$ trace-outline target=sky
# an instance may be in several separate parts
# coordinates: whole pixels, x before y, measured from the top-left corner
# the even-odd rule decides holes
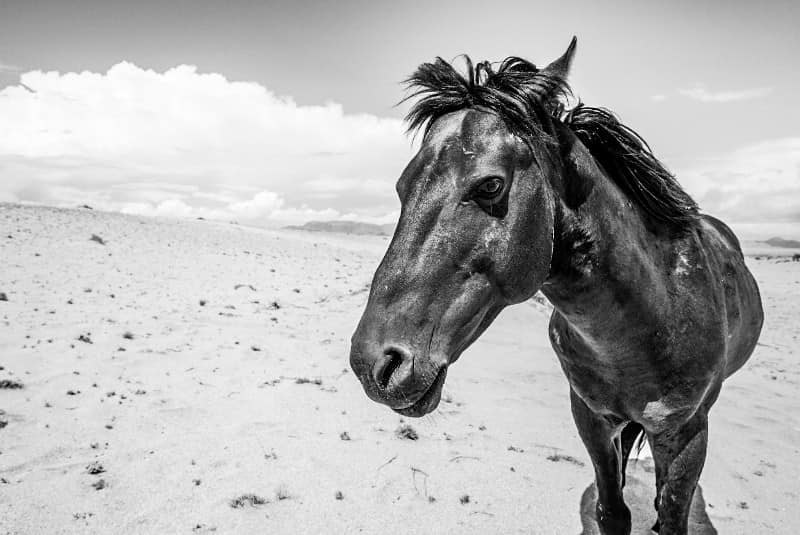
[[[574,34],[579,41],[570,81],[575,95],[588,105],[608,107],[646,139],[654,151],[706,211],[731,223],[744,237],[800,237],[800,71],[795,67],[800,47],[800,3],[795,1],[621,2],[450,1],[364,2],[146,1],[0,0],[0,200],[95,208],[150,215],[215,218],[269,226],[323,219],[352,219],[380,223],[395,222],[399,208],[393,185],[416,148],[405,132],[402,81],[416,66],[437,56],[450,60],[465,52],[476,60],[523,56],[543,66],[561,54]]]

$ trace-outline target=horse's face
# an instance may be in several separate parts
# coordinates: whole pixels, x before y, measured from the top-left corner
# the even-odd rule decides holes
[[[546,176],[548,172],[546,158],[535,158],[529,147],[507,129],[502,120],[492,112],[469,108],[442,116],[433,124],[415,158],[409,164],[396,185],[403,207],[396,233],[374,277],[367,306],[352,340],[350,363],[370,398],[408,416],[423,416],[438,407],[447,368],[482,333],[505,306],[531,298],[549,273],[553,240],[553,194]]]

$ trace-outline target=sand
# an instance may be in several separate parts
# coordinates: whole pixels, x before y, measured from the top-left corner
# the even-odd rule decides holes
[[[0,380],[24,386],[0,390],[0,501],[0,534],[104,533],[515,533],[556,534],[597,533],[591,518],[594,474],[570,416],[567,385],[546,338],[548,307],[533,301],[508,309],[450,371],[440,410],[420,420],[405,419],[368,400],[348,366],[349,338],[362,311],[372,274],[388,242],[386,238],[253,229],[222,222],[144,218],[80,209],[72,210],[0,204],[0,293]],[[800,449],[798,340],[800,311],[800,262],[764,257],[748,260],[761,286],[767,317],[760,344],[747,366],[727,382],[711,416],[709,454],[693,514],[693,533],[796,533],[800,528]],[[628,501],[634,513],[634,533],[648,533],[654,518],[652,461],[645,453],[629,470]],[[417,440],[395,434],[404,423],[413,427]]]

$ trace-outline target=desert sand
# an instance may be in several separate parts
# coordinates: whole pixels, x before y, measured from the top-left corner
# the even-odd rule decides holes
[[[223,222],[145,218],[95,211],[0,204],[0,293],[0,401],[0,534],[109,533],[371,533],[468,534],[473,533],[596,534],[592,520],[593,472],[570,416],[567,385],[547,339],[548,305],[533,301],[508,309],[450,371],[440,410],[420,420],[406,420],[367,399],[348,365],[349,339],[365,303],[370,279],[388,243],[387,238],[254,229]],[[797,533],[800,528],[800,419],[798,345],[800,310],[800,262],[763,254],[747,259],[761,286],[767,319],[758,348],[746,367],[728,381],[711,415],[709,455],[694,505],[693,534]],[[630,467],[626,496],[634,515],[634,533],[648,533],[654,518],[652,461],[645,450]],[[396,433],[405,424],[414,432]]]

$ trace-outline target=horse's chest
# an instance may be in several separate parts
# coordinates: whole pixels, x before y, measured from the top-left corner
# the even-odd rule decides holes
[[[572,388],[591,409],[599,413],[610,413],[619,414],[623,412],[626,404],[625,396],[635,394],[630,390],[637,383],[641,384],[641,380],[636,381],[617,363],[600,358],[593,352],[571,338],[569,331],[562,331],[551,327],[550,334],[551,343],[559,359],[562,368]]]
[[[637,412],[637,407],[648,400],[657,399],[664,385],[659,381],[660,367],[654,366],[651,358],[643,352],[631,347],[629,341],[621,339],[616,342],[606,343],[601,347],[594,347],[565,324],[555,321],[550,326],[550,335],[551,343],[559,359],[562,368],[572,388],[591,409],[598,413],[612,414],[622,417],[628,417],[633,412]]]
[[[594,347],[565,324],[555,321],[550,324],[550,340],[572,389],[597,414],[611,415],[626,420],[631,419],[648,424],[648,428],[656,429],[670,421],[681,418],[701,401],[708,390],[713,374],[709,374],[707,368],[714,362],[703,359],[693,359],[692,363],[684,362],[679,366],[669,358],[669,352],[649,352],[623,342]],[[650,346],[661,345],[651,340]]]

